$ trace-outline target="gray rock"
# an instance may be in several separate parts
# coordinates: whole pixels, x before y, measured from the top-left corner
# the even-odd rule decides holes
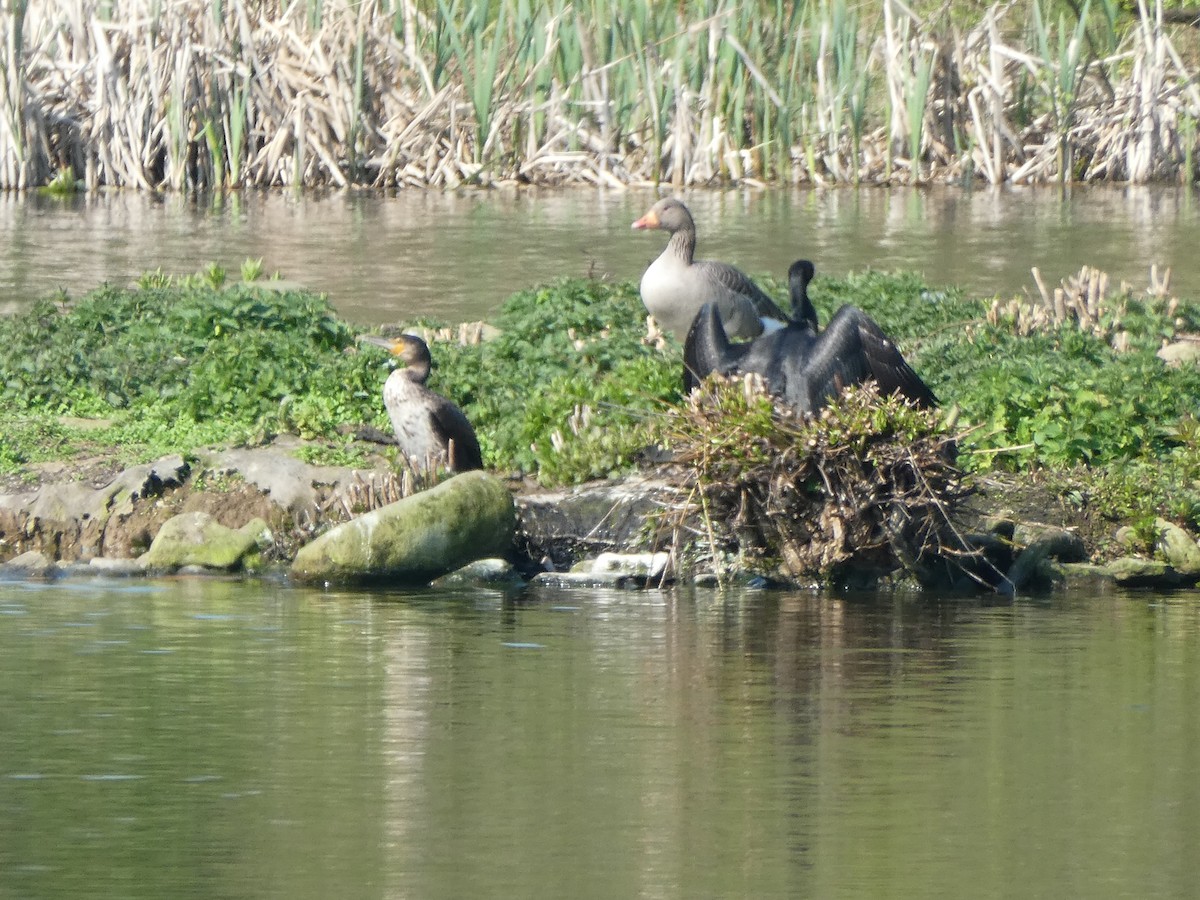
[[[254,540],[259,550],[266,550],[274,544],[274,535],[268,523],[260,517],[255,517],[237,530]]]
[[[608,552],[602,553],[595,559],[586,562],[580,570],[597,574],[614,573],[641,577],[652,581],[662,579],[666,572],[671,556],[666,552],[660,551],[653,553],[624,553]]]
[[[501,481],[483,471],[473,471],[460,474],[439,485],[363,515],[337,527],[301,548],[292,563],[290,574],[302,580],[375,580],[379,579],[422,580],[441,575],[480,558],[502,555],[512,546],[516,517],[512,496]]]
[[[205,469],[215,475],[240,477],[270,497],[273,503],[291,513],[316,511],[319,499],[318,484],[334,484],[345,478],[346,470],[311,465],[279,449],[239,449],[216,451],[203,455],[202,460]]]
[[[1200,359],[1200,342],[1194,338],[1185,338],[1166,345],[1159,349],[1156,355],[1169,366],[1181,366],[1187,364],[1196,364]]]
[[[434,580],[430,583],[436,588],[449,588],[480,587],[496,589],[504,589],[522,587],[524,581],[511,563],[506,560],[498,558],[479,559]]]
[[[642,576],[632,576],[618,571],[600,572],[544,572],[536,574],[531,581],[531,585],[558,589],[569,588],[588,588],[639,589],[646,586],[646,578]]]
[[[0,567],[6,574],[30,578],[42,578],[49,577],[54,573],[52,561],[40,552],[34,551],[27,551],[11,559]]]
[[[1166,520],[1160,518],[1155,521],[1156,540],[1155,545],[1156,549],[1171,567],[1183,575],[1188,576],[1200,576],[1200,549],[1195,540],[1182,528]]]
[[[165,522],[142,559],[147,569],[154,570],[172,571],[191,566],[199,566],[209,569],[229,570],[241,568],[254,560],[258,549],[254,536],[222,525],[210,514],[198,511],[178,515]]]
[[[124,577],[144,575],[146,570],[143,564],[136,559],[124,558],[96,557],[88,561],[87,568],[93,572],[109,576]]]
[[[519,550],[531,560],[549,560],[556,569],[568,569],[580,559],[608,551],[621,551],[644,544],[645,529],[652,516],[679,499],[679,490],[658,479],[635,477],[619,481],[595,482],[560,491],[543,492],[516,497],[521,523]]]
[[[1128,525],[1121,525],[1115,532],[1114,539],[1117,544],[1128,552],[1136,552],[1145,548],[1137,530],[1133,527]]]
[[[1088,589],[1094,593],[1098,590],[1107,587],[1111,587],[1114,583],[1113,573],[1105,566],[1088,563],[1065,563],[1059,566],[1065,580],[1064,585],[1067,589],[1076,590]]]
[[[1180,584],[1182,579],[1174,569],[1164,562],[1133,557],[1122,557],[1107,564],[1106,568],[1118,585],[1125,587],[1170,587]]]
[[[1019,547],[1030,549],[1036,548],[1043,556],[1065,562],[1081,562],[1087,560],[1087,549],[1085,543],[1078,533],[1056,526],[1030,522],[1017,523],[1012,534],[1012,540]]]

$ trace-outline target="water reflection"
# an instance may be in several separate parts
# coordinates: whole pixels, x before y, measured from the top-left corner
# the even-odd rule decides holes
[[[924,598],[832,597],[799,592],[534,592],[515,598],[492,593],[327,593],[252,582],[182,581],[90,585],[89,590],[0,586],[0,752],[0,883],[15,896],[220,896],[539,897],[1187,896],[1200,874],[1193,848],[1200,837],[1200,724],[1200,594],[1080,596],[994,607]]]
[[[245,258],[263,258],[267,271],[329,293],[342,315],[368,325],[426,314],[455,321],[487,318],[511,292],[566,275],[635,280],[663,245],[662,236],[631,232],[629,226],[655,199],[652,191],[547,191],[451,193],[407,192],[391,197],[359,193],[311,194],[253,193],[197,202],[182,196],[122,192],[57,199],[11,193],[0,195],[0,311],[10,312],[62,288],[75,296],[103,282],[126,283],[145,270],[192,273],[216,261],[235,278]],[[1092,186],[1068,190],[1017,188],[998,191],[850,189],[685,192],[699,225],[700,255],[727,259],[754,273],[783,274],[800,255],[815,259],[820,273],[838,275],[867,268],[917,270],[935,284],[960,284],[985,295],[1033,290],[1029,267],[1039,266],[1050,283],[1089,263],[1142,288],[1152,264],[1173,268],[1177,290],[1193,297],[1200,295],[1200,275],[1189,262],[1200,241],[1200,208],[1193,188]]]

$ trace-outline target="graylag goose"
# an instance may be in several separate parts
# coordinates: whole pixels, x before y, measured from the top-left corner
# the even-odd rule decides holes
[[[818,334],[816,313],[806,291],[815,271],[811,261],[799,260],[789,269],[789,285],[793,314],[788,326],[739,345],[730,342],[714,305],[707,304],[698,315],[685,344],[684,387],[689,391],[710,373],[735,374],[756,373],[763,377],[768,390],[802,414],[813,415],[846,387],[874,379],[883,394],[898,394],[923,409],[937,406],[937,399],[874,320],[856,306],[844,305],[834,315],[825,329]]]
[[[425,386],[432,364],[429,348],[421,338],[407,333],[393,338],[365,335],[358,337],[362,341],[380,346],[405,363],[405,367],[394,370],[383,385],[383,400],[401,450],[415,469],[430,469],[442,464],[456,473],[483,468],[480,447],[472,425],[458,406]]]
[[[693,218],[684,204],[673,198],[663,198],[631,226],[635,229],[661,229],[671,234],[668,244],[659,257],[647,268],[640,282],[640,292],[644,305],[662,329],[681,339],[686,336],[701,307],[708,303],[714,304],[727,335],[734,338],[753,338],[772,328],[781,327],[788,320],[775,303],[740,270],[724,262],[694,259],[696,234]]]

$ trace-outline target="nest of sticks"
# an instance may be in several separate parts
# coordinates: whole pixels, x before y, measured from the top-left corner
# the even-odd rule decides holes
[[[955,464],[956,445],[942,414],[934,410],[920,410],[895,397],[882,397],[872,383],[850,389],[815,417],[804,418],[767,394],[756,376],[730,379],[714,376],[694,391],[671,420],[669,438],[685,503],[671,514],[676,558],[713,566],[720,577],[733,557],[747,568],[767,567],[790,579],[840,584],[868,584],[903,569],[924,585],[953,583],[979,566],[979,557],[953,525],[953,513],[973,491]]]

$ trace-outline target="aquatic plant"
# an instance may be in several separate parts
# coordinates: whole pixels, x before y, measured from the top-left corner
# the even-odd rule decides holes
[[[986,7],[913,5],[887,0],[876,9],[835,0],[794,5],[763,0],[676,4],[629,0],[535,3],[525,0],[307,0],[306,4],[137,0],[101,7],[93,0],[7,3],[0,15],[0,189],[46,184],[64,165],[91,190],[106,184],[184,190],[291,185],[447,186],[509,182],[616,184],[655,180],[674,183],[971,180],[1023,183],[1056,179],[1192,179],[1200,109],[1195,30],[1174,25],[1162,2],[1023,0]],[[105,28],[90,27],[104,10]]]

